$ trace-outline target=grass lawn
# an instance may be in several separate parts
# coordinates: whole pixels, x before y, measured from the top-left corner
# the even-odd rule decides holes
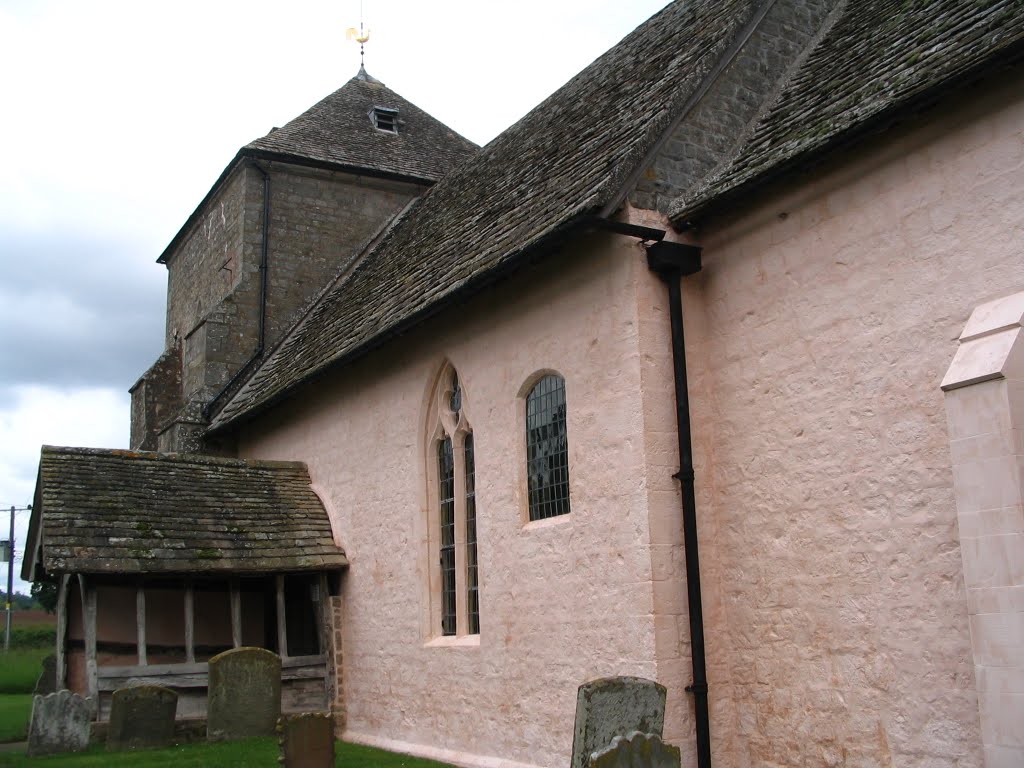
[[[25,740],[32,704],[32,693],[40,671],[42,659],[50,652],[49,648],[13,648],[5,654],[0,651],[0,743]]]
[[[27,730],[32,704],[32,694],[0,694],[0,743],[16,741],[23,741],[26,737]]]
[[[278,751],[275,739],[267,738],[241,742],[210,744],[197,744],[162,750],[155,750],[126,753],[109,753],[101,749],[95,749],[85,753],[32,758],[16,753],[0,754],[0,765],[16,768],[136,768],[273,768],[277,765]],[[335,765],[339,768],[450,768],[439,763],[362,746],[338,742]]]
[[[6,653],[0,652],[0,694],[32,693],[39,675],[43,658],[53,651],[49,648],[13,648]]]

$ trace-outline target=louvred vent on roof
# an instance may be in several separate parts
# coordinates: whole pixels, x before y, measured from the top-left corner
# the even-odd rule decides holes
[[[379,130],[391,133],[398,133],[398,109],[376,106],[369,113],[370,118],[375,127]]]

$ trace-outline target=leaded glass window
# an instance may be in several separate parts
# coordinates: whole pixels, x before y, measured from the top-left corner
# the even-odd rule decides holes
[[[465,391],[454,369],[449,366],[437,382],[432,407],[432,436],[428,455],[436,465],[437,488],[431,494],[437,506],[431,505],[430,546],[437,563],[436,570],[431,572],[430,625],[443,636],[477,635],[480,631],[480,569],[477,546],[477,506],[475,486],[475,442],[467,411],[468,405]]]
[[[441,602],[441,623],[443,635],[456,635],[457,616],[456,609],[455,530],[455,480],[452,439],[446,436],[438,445],[438,473],[439,479]]]
[[[479,607],[476,514],[475,477],[475,464],[473,434],[468,432],[465,437],[464,448],[465,470],[465,506],[467,593],[467,634],[480,634]]]
[[[531,390],[526,399],[526,433],[529,517],[531,521],[544,519],[570,513],[568,473],[568,450],[566,424],[566,400],[564,379],[556,375],[545,375]]]

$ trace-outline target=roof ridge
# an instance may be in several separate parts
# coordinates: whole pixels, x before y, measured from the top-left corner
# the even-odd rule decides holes
[[[59,446],[46,444],[41,447],[41,455],[60,456],[102,457],[127,460],[151,461],[182,464],[217,465],[228,467],[245,467],[255,469],[296,469],[309,470],[304,462],[266,459],[239,458],[190,453],[176,453],[110,448]]]
[[[648,19],[482,149],[475,157],[449,174],[423,196],[418,206],[361,262],[340,291],[328,292],[315,310],[249,382],[244,398],[240,394],[219,413],[210,430],[219,431],[259,407],[275,402],[299,384],[341,360],[363,353],[406,324],[421,321],[472,287],[487,285],[487,276],[508,270],[580,214],[596,210],[608,201],[610,177],[621,178],[623,165],[632,168],[653,141],[652,114],[660,128],[680,102],[681,92],[692,93],[757,5],[757,0],[676,0]]]

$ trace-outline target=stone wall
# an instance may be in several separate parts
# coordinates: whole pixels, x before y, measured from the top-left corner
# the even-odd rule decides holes
[[[131,389],[131,424],[130,447],[134,450],[157,450],[157,433],[182,408],[182,375],[181,344],[176,344],[162,354]]]
[[[198,217],[176,248],[167,254],[168,280],[165,345],[168,349],[185,338],[219,302],[237,288],[244,275],[242,258],[243,216],[246,200],[247,170],[242,166],[232,173],[215,196],[208,203],[202,216]]]
[[[681,121],[639,180],[628,199],[636,208],[664,212],[677,197],[689,191],[735,151],[746,135],[747,128],[770,100],[768,96],[818,31],[830,10],[837,4],[836,0],[778,0],[770,8],[749,39],[702,99]]]
[[[243,163],[232,173],[168,258],[168,297],[166,340],[169,351],[180,348],[179,371],[168,374],[164,369],[175,362],[165,354],[136,387],[133,408],[133,445],[165,451],[201,450],[200,432],[207,421],[202,412],[258,350],[262,273],[264,190],[263,173],[251,163]],[[423,188],[417,185],[389,182],[285,164],[265,164],[270,177],[270,218],[267,236],[268,259],[264,350],[273,346],[335,275],[353,261],[383,226]],[[180,381],[178,392],[168,389]]]
[[[1024,288],[1022,180],[1024,176],[1024,105],[1019,88],[981,89],[957,100],[955,112],[937,110],[818,170],[796,187],[771,189],[727,221],[713,222],[696,236],[705,249],[703,272],[683,280],[712,708],[712,736],[716,765],[980,766],[982,746],[945,410],[939,384],[957,348],[956,340],[974,306]],[[660,679],[672,691],[681,681],[661,671],[689,658],[679,536],[669,524],[678,518],[678,496],[667,489],[649,495],[653,572],[670,576],[665,590],[655,589]],[[669,423],[667,408],[646,398],[670,399],[671,373],[666,356],[643,353],[649,472],[657,479],[672,465],[668,437],[650,425]],[[651,275],[649,289],[642,288],[641,349],[665,349],[665,289]],[[689,701],[670,697],[666,736],[671,742],[690,738]]]
[[[239,455],[305,460],[351,563],[343,581],[334,624],[344,650],[341,679],[347,738],[471,765],[564,766],[570,755],[577,686],[590,679],[613,675],[655,676],[654,629],[643,449],[636,306],[632,286],[646,270],[643,254],[633,240],[605,234],[584,240],[543,267],[525,269],[509,283],[437,318],[337,375],[328,375],[242,432]],[[446,359],[457,369],[475,442],[482,629],[479,636],[442,637],[428,586],[434,570],[425,522],[434,497],[427,491],[437,455],[425,434],[430,392]],[[541,371],[554,370],[566,376],[572,514],[532,523],[526,521],[523,387]]]

